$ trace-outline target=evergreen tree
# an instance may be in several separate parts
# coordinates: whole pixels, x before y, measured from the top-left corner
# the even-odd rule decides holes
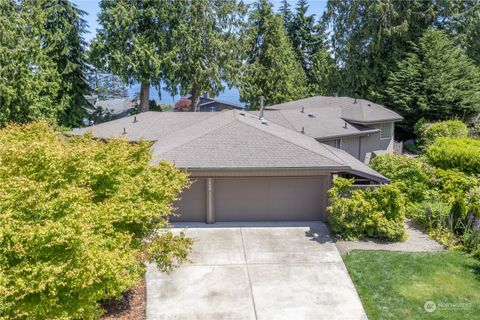
[[[19,2],[12,0],[0,0],[0,128],[10,121],[24,123],[39,119],[50,119],[55,120],[63,110],[56,100],[60,93],[59,74],[55,64],[42,47],[42,38],[44,25],[43,12],[36,7],[24,2]]]
[[[292,28],[292,23],[293,15],[291,9],[290,10],[291,6],[288,0],[282,0],[282,4],[279,10],[283,18],[285,30],[286,30],[288,34],[290,34],[291,26]]]
[[[410,125],[422,117],[431,120],[440,120],[458,117],[463,118],[476,115],[480,112],[480,70],[447,36],[443,31],[428,29],[419,41],[418,45],[414,45],[414,51],[408,54],[405,60],[399,62],[397,71],[391,73],[386,84],[385,100],[389,106],[403,114]]]
[[[241,102],[248,102],[249,108],[256,109],[259,105],[259,96],[264,96],[266,105],[270,105],[302,98],[307,95],[306,84],[306,77],[300,63],[296,58],[285,30],[281,16],[273,12],[271,3],[265,0],[260,0],[255,4],[254,8],[250,13],[248,34],[250,50],[246,65],[244,67],[240,89]]]
[[[82,120],[88,115],[87,110],[90,106],[84,95],[89,92],[89,87],[86,80],[85,47],[85,42],[82,35],[86,32],[86,21],[82,18],[86,13],[80,10],[68,0],[37,0],[32,2],[32,5],[38,6],[42,13],[44,21],[42,36],[42,48],[55,65],[59,74],[60,90],[56,102],[61,106],[62,111],[58,119],[60,124],[70,127],[77,127],[82,125]]]
[[[341,94],[356,96],[377,100],[385,89],[385,81],[389,73],[395,70],[398,61],[402,60],[410,50],[410,44],[415,42],[423,33],[437,18],[436,6],[433,0],[424,1],[358,0],[329,0],[323,19],[326,28],[330,33],[330,41],[331,51],[337,65],[341,66],[341,86],[339,90]]]
[[[191,92],[192,111],[198,111],[201,93],[208,92],[212,95],[216,95],[224,89],[223,80],[230,84],[235,82],[241,65],[242,43],[240,33],[243,22],[244,6],[235,0],[214,1],[210,0],[195,0],[187,2],[180,0],[172,0],[168,6],[167,45],[168,57],[164,69],[164,75],[167,81],[167,88],[174,94],[180,93],[184,95]]]
[[[287,29],[297,58],[301,63],[304,70],[309,80],[312,80],[313,75],[312,74],[313,56],[320,50],[325,51],[323,30],[320,25],[315,22],[315,15],[306,15],[309,7],[306,0],[299,0],[296,7],[296,11],[291,21],[291,25],[289,29]]]
[[[128,84],[141,83],[140,102],[142,111],[148,111],[149,107],[150,85],[159,86],[162,74],[162,66],[166,57],[165,43],[166,39],[165,34],[166,9],[169,2],[161,0],[155,1],[118,0],[101,0],[100,5],[101,11],[98,18],[100,25],[97,35],[92,44],[92,58],[98,68],[107,70],[112,73],[120,76],[124,82]]]
[[[322,49],[315,52],[311,57],[312,61],[309,84],[310,94],[315,95],[334,96],[339,94],[338,88],[340,87],[339,71],[337,65],[336,67],[335,62],[326,49]]]
[[[454,42],[465,50],[468,56],[476,62],[477,66],[480,66],[480,1],[476,0],[439,0],[437,3],[439,13],[439,17],[435,22],[435,26],[446,31],[448,35],[452,38]]]

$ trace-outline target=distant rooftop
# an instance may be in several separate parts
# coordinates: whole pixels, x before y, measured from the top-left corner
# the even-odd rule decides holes
[[[301,111],[303,107],[305,112],[315,114],[323,119],[331,119],[336,118],[357,124],[364,125],[388,121],[400,121],[404,118],[397,113],[383,106],[364,99],[358,99],[347,97],[339,97],[317,96],[265,107],[268,110],[275,110],[285,112],[289,110]],[[299,124],[293,123],[291,124],[295,127]]]

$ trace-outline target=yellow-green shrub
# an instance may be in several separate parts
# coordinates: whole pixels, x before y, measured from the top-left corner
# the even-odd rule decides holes
[[[68,138],[41,122],[23,126],[12,125],[0,131],[0,319],[92,319],[102,314],[97,304],[100,300],[110,298],[135,285],[144,273],[143,257],[149,256],[167,270],[184,260],[192,241],[182,236],[173,236],[167,231],[157,234],[155,229],[168,227],[167,217],[172,210],[171,204],[187,183],[187,176],[165,162],[155,167],[150,165],[150,145],[145,142],[133,145],[121,140],[115,140],[107,143],[93,140],[89,136]],[[166,252],[155,253],[150,242]],[[158,246],[162,242],[170,245]]]
[[[420,135],[420,140],[423,145],[428,145],[434,142],[438,138],[443,137],[462,138],[466,138],[469,132],[468,128],[466,124],[459,120],[448,120],[431,124],[427,123],[422,125],[419,131]]]
[[[426,155],[429,163],[437,167],[444,169],[457,169],[468,174],[480,174],[480,140],[469,138],[438,138],[434,143],[427,148]]]
[[[329,222],[333,231],[344,239],[353,239],[367,237],[371,237],[396,241],[406,239],[406,234],[404,226],[405,210],[405,201],[399,189],[394,185],[387,185],[371,189],[352,189],[353,180],[349,180],[341,178],[337,178],[334,182],[333,187],[328,191],[330,202],[328,209],[329,213]]]

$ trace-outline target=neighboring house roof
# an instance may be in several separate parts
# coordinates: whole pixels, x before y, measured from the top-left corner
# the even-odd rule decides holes
[[[356,99],[348,97],[338,97],[316,96],[314,97],[288,102],[267,107],[268,110],[280,110],[284,111],[289,110],[299,110],[304,109],[322,116],[326,113],[330,114],[329,116],[337,114],[339,118],[353,123],[366,125],[376,123],[390,121],[400,121],[404,118],[397,113],[381,105],[362,99]]]
[[[217,99],[211,98],[206,96],[202,96],[198,99],[200,99],[200,107],[205,106],[207,106],[211,104],[216,103],[222,104],[230,107],[234,109],[244,109],[244,106],[243,106],[239,104],[228,101]],[[186,95],[176,102],[175,107],[175,109],[179,110],[182,109],[189,108],[191,104],[191,95]]]
[[[133,108],[134,104],[131,99],[117,98],[115,99],[101,100],[97,100],[95,104],[95,108],[100,108],[106,111],[108,110],[108,111],[114,115],[121,114],[128,111]]]
[[[290,129],[300,132],[304,131],[304,133],[317,139],[331,139],[339,137],[367,135],[367,134],[377,132],[380,130],[365,127],[361,125],[349,123],[342,119],[341,108],[329,107],[320,108],[310,107],[303,107],[303,113],[302,108],[298,109],[289,109],[273,111],[264,111],[264,118]],[[259,111],[253,112],[253,114],[259,115]]]
[[[228,112],[212,113],[163,113],[148,112],[137,115],[137,122],[133,121],[135,117],[129,117],[78,130],[74,130],[73,134],[82,134],[91,130],[96,138],[124,137],[132,141],[143,139],[156,141],[152,147],[153,162],[164,160],[174,163],[180,168],[191,170],[231,170],[254,169],[312,169],[350,173],[366,177],[378,182],[388,182],[386,178],[345,152],[338,152],[308,136],[271,122],[263,123],[258,117],[247,112],[233,110]],[[125,127],[126,134],[122,134]]]

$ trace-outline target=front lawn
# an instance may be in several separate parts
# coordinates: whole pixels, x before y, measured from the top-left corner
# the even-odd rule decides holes
[[[359,294],[369,319],[478,319],[480,312],[480,262],[463,253],[450,251],[438,253],[413,253],[374,251],[352,251],[349,255],[344,257],[344,261]],[[426,307],[430,312],[425,311],[425,305],[427,301],[433,301]]]

